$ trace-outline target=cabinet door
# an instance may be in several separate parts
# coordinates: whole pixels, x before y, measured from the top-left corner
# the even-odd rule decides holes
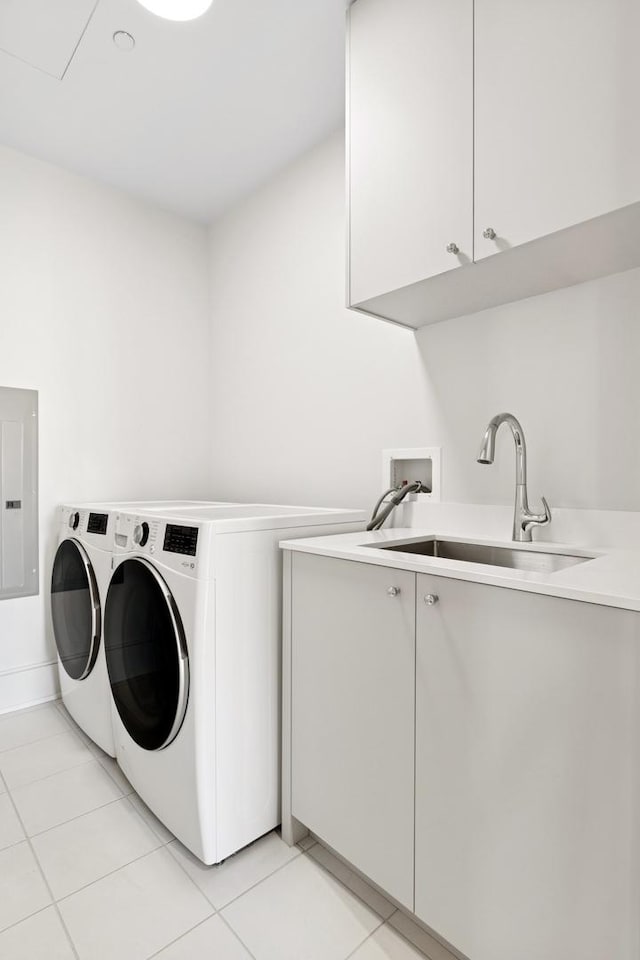
[[[350,9],[348,88],[348,182],[350,197],[350,304],[354,304],[457,267],[473,258],[473,0],[357,0]],[[461,254],[446,252],[449,243],[455,243]]]
[[[636,0],[475,0],[475,255],[476,261],[509,246],[515,246],[622,207],[640,200],[640,123],[639,119],[640,59],[637,48],[640,31],[640,3]],[[483,238],[485,228],[495,229],[496,240]]]
[[[293,557],[292,586],[292,814],[405,906],[413,909],[415,573],[297,553]]]
[[[478,584],[419,576],[417,595],[416,781],[416,914],[472,960],[605,960],[638,960],[638,650],[638,614]],[[423,599],[426,594],[439,594],[439,603],[427,607]]]

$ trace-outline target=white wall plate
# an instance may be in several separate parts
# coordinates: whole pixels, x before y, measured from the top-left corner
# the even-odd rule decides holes
[[[430,493],[423,493],[409,496],[408,500],[427,501],[441,501],[441,447],[431,446],[429,447],[387,449],[383,450],[382,475],[382,486],[384,490],[405,481],[410,482],[419,479],[432,489]]]

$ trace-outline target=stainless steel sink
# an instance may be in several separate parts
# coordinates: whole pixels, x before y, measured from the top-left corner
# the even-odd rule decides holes
[[[595,558],[589,555],[585,556],[548,552],[517,546],[511,548],[433,538],[417,540],[385,543],[373,543],[366,545],[373,548],[432,557],[489,565],[542,573],[551,573]]]

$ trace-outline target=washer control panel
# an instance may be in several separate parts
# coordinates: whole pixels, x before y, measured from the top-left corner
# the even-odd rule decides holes
[[[107,534],[108,520],[108,513],[98,513],[90,512],[87,524],[87,533],[94,534],[105,535]]]

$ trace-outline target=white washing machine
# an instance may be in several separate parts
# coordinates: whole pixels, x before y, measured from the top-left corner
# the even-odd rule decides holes
[[[105,653],[114,706],[113,725],[117,760],[134,788],[165,825],[205,864],[216,864],[280,823],[280,733],[281,567],[279,540],[364,529],[365,512],[251,504],[226,507],[185,508],[163,516],[126,513],[116,514],[114,568],[105,605]]]
[[[159,501],[121,504],[99,503],[60,507],[58,545],[53,564],[51,586],[51,609],[54,634],[58,656],[58,668],[62,699],[70,714],[90,738],[109,755],[115,756],[111,717],[112,709],[102,639],[103,604],[110,578],[113,544],[113,510],[126,508],[147,511],[151,514],[158,510],[164,511],[199,505],[199,501]]]

